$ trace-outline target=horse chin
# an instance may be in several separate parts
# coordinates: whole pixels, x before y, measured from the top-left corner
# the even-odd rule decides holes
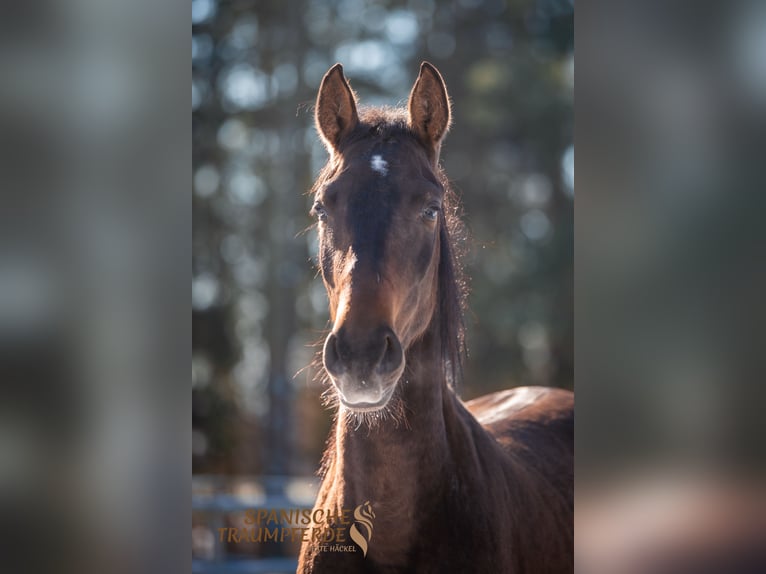
[[[396,387],[396,382],[388,385],[377,384],[366,387],[354,383],[341,385],[334,381],[341,405],[352,412],[363,413],[375,412],[384,409],[390,400]]]

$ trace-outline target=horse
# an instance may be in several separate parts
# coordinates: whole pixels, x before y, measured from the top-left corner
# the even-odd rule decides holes
[[[573,393],[558,388],[524,387],[497,392],[463,404],[453,388],[463,369],[465,288],[456,243],[462,233],[456,198],[439,163],[441,145],[451,123],[451,104],[443,78],[434,66],[424,61],[405,108],[360,108],[340,64],[333,66],[322,79],[315,106],[315,126],[330,155],[312,189],[319,242],[318,264],[329,299],[331,330],[320,352],[329,395],[337,412],[321,465],[322,480],[314,509],[351,519],[351,544],[334,547],[303,539],[297,573],[460,573],[559,574],[573,570]]]

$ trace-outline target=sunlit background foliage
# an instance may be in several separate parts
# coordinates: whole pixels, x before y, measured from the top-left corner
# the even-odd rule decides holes
[[[326,294],[314,267],[315,233],[303,231],[310,225],[308,189],[327,157],[312,124],[312,106],[321,77],[332,64],[339,61],[364,104],[404,104],[422,60],[432,61],[444,75],[454,104],[454,125],[442,152],[443,165],[463,203],[471,238],[466,264],[472,287],[467,316],[469,354],[460,393],[465,398],[521,384],[543,384],[572,388],[573,364],[572,276],[574,169],[573,128],[573,4],[566,0],[261,1],[192,0],[193,221],[193,471],[208,474],[312,474],[317,468],[331,416],[319,403],[320,388],[307,367],[327,327]]]

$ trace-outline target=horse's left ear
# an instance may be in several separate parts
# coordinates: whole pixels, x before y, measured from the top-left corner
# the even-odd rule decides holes
[[[451,120],[450,103],[445,84],[439,71],[431,64],[427,62],[422,62],[419,75],[413,87],[408,104],[408,124],[429,151],[434,163],[438,162],[441,143],[449,128]]]

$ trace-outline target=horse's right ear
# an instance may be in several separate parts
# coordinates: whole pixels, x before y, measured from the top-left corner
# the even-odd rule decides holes
[[[315,109],[315,123],[320,136],[331,153],[337,150],[342,139],[352,132],[358,123],[358,119],[355,96],[344,76],[342,64],[336,64],[324,75],[318,94]]]

